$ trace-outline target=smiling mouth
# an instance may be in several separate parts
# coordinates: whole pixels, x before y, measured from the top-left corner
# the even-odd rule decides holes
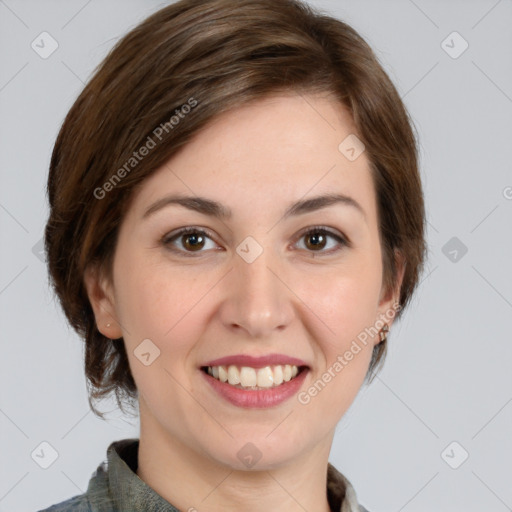
[[[257,390],[268,389],[278,387],[292,380],[298,375],[307,370],[308,366],[284,365],[271,365],[260,368],[255,368],[244,366],[228,365],[230,366],[223,365],[219,366],[204,366],[200,369],[209,375],[213,378],[229,385],[235,388],[247,390]]]

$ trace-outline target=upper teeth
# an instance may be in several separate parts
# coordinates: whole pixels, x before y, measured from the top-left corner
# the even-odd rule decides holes
[[[208,374],[221,381],[239,387],[255,387],[268,388],[277,386],[290,380],[298,374],[298,367],[294,365],[282,365],[268,366],[258,369],[244,366],[240,368],[234,365],[227,366],[220,366],[208,367]]]

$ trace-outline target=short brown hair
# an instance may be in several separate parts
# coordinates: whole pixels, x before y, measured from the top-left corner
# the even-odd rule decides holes
[[[51,282],[69,322],[85,342],[85,370],[89,392],[89,403],[94,413],[104,417],[92,404],[114,391],[122,411],[122,398],[136,399],[137,391],[129,366],[123,339],[109,340],[98,331],[83,279],[86,266],[95,264],[110,277],[119,227],[138,186],[182,147],[202,128],[217,115],[274,93],[287,92],[331,94],[349,109],[357,129],[357,136],[364,142],[376,190],[379,229],[383,258],[383,286],[390,287],[397,282],[396,249],[407,261],[399,298],[401,308],[395,316],[400,316],[416,288],[425,258],[425,217],[414,127],[397,91],[373,52],[360,35],[347,24],[297,0],[181,0],[158,11],[137,26],[118,42],[101,64],[69,111],[60,130],[52,153],[47,189],[50,213],[45,232],[45,246]],[[144,158],[127,167],[134,152],[155,137],[157,127],[161,128],[161,140]],[[374,347],[368,375],[374,371],[385,355],[386,343]],[[171,117],[183,112],[183,104],[197,105],[176,125]]]

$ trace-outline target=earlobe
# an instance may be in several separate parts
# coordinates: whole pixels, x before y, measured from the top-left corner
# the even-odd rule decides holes
[[[122,332],[118,323],[113,295],[110,282],[109,280],[102,276],[97,267],[92,265],[87,267],[84,276],[84,283],[90,303],[94,313],[98,330],[106,337],[112,339],[116,339],[122,337]]]

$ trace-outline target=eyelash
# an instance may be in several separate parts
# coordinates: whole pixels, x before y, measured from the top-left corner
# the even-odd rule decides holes
[[[178,253],[187,257],[199,257],[204,251],[190,252],[192,251],[186,251],[172,247],[172,242],[184,235],[191,234],[198,234],[202,236],[205,236],[213,240],[214,238],[212,233],[208,230],[192,227],[186,227],[169,236],[168,234],[161,238],[161,242],[167,249],[175,253]],[[322,226],[311,226],[299,236],[299,240],[309,235],[316,234],[326,235],[336,240],[341,245],[337,249],[326,251],[308,251],[315,255],[315,253],[322,255],[331,255],[340,251],[345,247],[350,247],[349,242],[343,237]]]

